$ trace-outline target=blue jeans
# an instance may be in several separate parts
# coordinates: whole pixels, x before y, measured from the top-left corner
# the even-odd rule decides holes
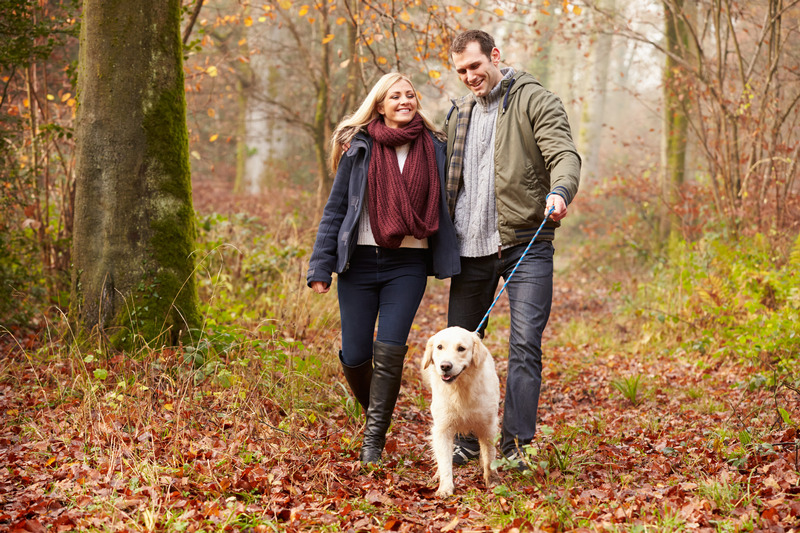
[[[378,321],[376,340],[385,344],[401,346],[406,344],[413,320],[424,293],[427,281],[427,266],[430,252],[426,249],[406,248],[391,249],[372,246],[357,246],[349,262],[349,268],[338,276],[338,294],[342,332],[342,364],[353,367],[372,359],[376,320]]]
[[[547,240],[533,244],[505,289],[510,305],[510,330],[507,377],[500,448],[502,453],[507,456],[513,453],[517,447],[529,444],[534,438],[542,375],[542,336],[550,315],[553,290],[553,244]],[[448,326],[460,326],[471,331],[475,330],[492,302],[500,279],[507,279],[526,247],[527,243],[503,250],[501,256],[494,255],[477,258],[461,257],[461,273],[452,278],[449,299]],[[479,333],[483,336],[485,324]]]

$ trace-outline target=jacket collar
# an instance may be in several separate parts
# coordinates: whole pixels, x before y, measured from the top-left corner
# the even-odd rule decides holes
[[[538,83],[533,76],[523,71],[514,71],[513,75],[509,77],[505,77],[501,80],[500,84],[503,95],[502,111],[504,114],[508,107],[509,100],[519,88],[530,83]],[[470,92],[460,97],[451,99],[452,107],[445,122],[449,122],[450,116],[454,110],[461,109],[467,106],[471,109],[476,99],[473,93]]]
[[[357,132],[351,142],[351,147],[355,146],[359,147],[362,146],[366,147],[371,146],[372,142],[372,138],[363,130]]]

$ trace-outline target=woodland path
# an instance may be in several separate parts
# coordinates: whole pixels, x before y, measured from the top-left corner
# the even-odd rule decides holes
[[[36,349],[34,336],[2,337],[0,393],[0,531],[374,531],[615,531],[732,530],[800,531],[800,489],[795,431],[780,424],[768,387],[747,388],[751,372],[735,362],[698,354],[653,354],[646,335],[617,325],[611,300],[599,285],[560,270],[556,275],[554,305],[544,344],[544,382],[532,474],[503,473],[499,488],[485,488],[476,463],[455,469],[456,495],[445,500],[435,497],[434,465],[425,440],[430,424],[429,393],[420,383],[418,365],[427,338],[446,324],[447,282],[431,281],[415,322],[403,384],[382,467],[364,472],[357,461],[362,421],[347,415],[341,407],[316,417],[289,418],[280,407],[263,398],[254,417],[219,417],[230,408],[214,393],[183,402],[182,392],[161,384],[157,395],[141,396],[147,419],[137,418],[136,408],[102,414],[66,387],[76,387],[72,359],[55,357],[34,366],[20,349]],[[504,377],[508,300],[503,295],[492,315],[486,343],[496,358],[499,373]],[[639,377],[635,404],[613,387],[611,382]],[[586,329],[605,330],[608,335],[586,336]],[[129,401],[139,401],[131,390]]]

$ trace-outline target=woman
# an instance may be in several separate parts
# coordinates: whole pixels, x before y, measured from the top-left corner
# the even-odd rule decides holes
[[[337,173],[320,223],[307,277],[308,284],[316,293],[326,293],[330,288],[333,272],[338,273],[338,294],[342,331],[342,348],[339,355],[345,377],[354,395],[367,413],[360,459],[363,465],[379,462],[400,388],[407,338],[417,309],[423,296],[429,272],[443,279],[460,272],[457,238],[446,204],[444,167],[446,146],[442,141],[443,135],[424,114],[411,81],[401,74],[391,73],[383,76],[374,86],[356,112],[342,121],[333,133],[331,143],[331,168]],[[341,146],[350,146],[343,156]]]

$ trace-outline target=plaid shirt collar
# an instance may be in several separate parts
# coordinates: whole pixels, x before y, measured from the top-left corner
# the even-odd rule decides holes
[[[464,158],[464,153],[466,138],[472,110],[476,102],[473,94],[469,94],[456,100],[452,100],[453,105],[457,108],[457,112],[452,154],[449,160],[449,164],[447,176],[446,185],[448,207],[451,218],[454,217],[455,210],[458,191],[461,184]]]

